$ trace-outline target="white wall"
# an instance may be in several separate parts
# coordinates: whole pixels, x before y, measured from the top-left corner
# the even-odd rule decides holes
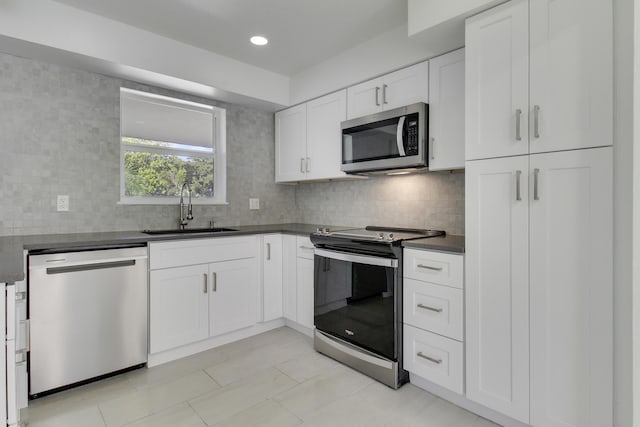
[[[633,0],[613,0],[614,12],[614,314],[614,427],[626,427],[632,425],[632,370],[633,366],[632,335],[632,254],[633,242],[631,233],[633,222],[632,212],[633,204],[633,111]]]
[[[633,406],[633,427],[640,427],[640,0],[635,0],[634,36],[634,103],[633,107],[634,111],[633,136],[634,141],[633,154],[633,233],[632,264],[633,308],[633,390],[632,396]]]
[[[467,16],[471,13],[488,8],[505,0],[457,0],[453,1],[449,0],[408,0],[408,33],[410,37],[421,32],[451,20],[455,20],[462,16]]]
[[[231,93],[279,105],[287,105],[289,100],[289,78],[251,65],[112,20],[49,0],[3,0],[0,4],[0,45],[16,45],[16,39],[35,44],[49,47],[98,60],[111,66],[109,74],[131,79],[144,81],[147,77],[156,79],[152,83],[178,90],[186,89],[170,85],[179,81],[195,83],[200,90],[218,91],[219,99]],[[162,76],[169,76],[166,84],[162,85]],[[210,97],[211,93],[196,93]]]
[[[407,38],[407,25],[402,25],[316,65],[291,78],[290,95],[291,105],[328,93],[434,56],[436,53],[418,42]]]

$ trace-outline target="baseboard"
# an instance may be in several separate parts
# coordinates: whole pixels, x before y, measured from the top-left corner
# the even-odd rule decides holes
[[[232,332],[219,336],[209,338],[205,340],[183,346],[162,352],[148,355],[147,366],[152,367],[195,354],[204,351],[226,344],[246,338],[278,328],[285,325],[285,320],[281,318],[269,322],[259,323],[247,328]]]
[[[299,332],[312,338],[313,338],[314,334],[314,328],[309,328],[289,319],[285,319],[285,325]]]
[[[504,427],[530,427],[529,425],[513,419],[483,406],[468,399],[464,396],[430,382],[421,377],[410,373],[410,383],[418,387],[480,416],[496,423]]]

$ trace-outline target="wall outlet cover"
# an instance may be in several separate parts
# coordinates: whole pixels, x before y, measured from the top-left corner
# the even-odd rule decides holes
[[[250,198],[249,201],[249,206],[250,210],[259,210],[260,208],[260,199],[258,198]]]
[[[57,198],[57,211],[61,212],[65,212],[69,211],[69,196],[67,195],[58,195]]]

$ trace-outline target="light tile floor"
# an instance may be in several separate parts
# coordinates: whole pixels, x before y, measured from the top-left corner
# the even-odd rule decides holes
[[[291,329],[285,327],[153,368],[139,370],[33,401],[23,413],[27,425],[33,427],[151,426],[155,427],[250,426],[312,426],[475,427],[491,427],[495,424],[409,384],[397,390],[393,390],[314,351],[311,339]]]

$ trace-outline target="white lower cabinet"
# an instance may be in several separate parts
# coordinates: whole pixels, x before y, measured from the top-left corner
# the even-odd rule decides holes
[[[460,394],[464,394],[464,322],[463,297],[464,255],[413,249],[405,249],[403,264],[403,368],[411,373],[412,379],[416,376]]]
[[[157,353],[251,326],[258,322],[260,313],[260,291],[259,262],[256,256],[258,245],[256,236],[245,237],[151,243],[150,248],[151,260],[154,254],[179,253],[187,260],[189,251],[198,253],[198,260],[208,259],[213,262],[184,266],[173,266],[175,262],[168,260],[169,268],[159,268],[162,264],[151,262],[150,281],[150,354]],[[209,249],[204,255],[200,252],[203,248]],[[226,257],[234,257],[240,259],[223,259]],[[181,242],[185,249],[180,251]],[[225,245],[229,250],[225,252]]]
[[[467,397],[489,408],[536,427],[592,427],[613,425],[613,359],[612,178],[612,148],[587,149],[466,162],[466,333]]]
[[[462,395],[464,390],[463,385],[464,360],[462,342],[450,339],[434,333],[405,324],[403,341],[404,369],[433,383],[451,390]]]
[[[262,236],[262,265],[263,269],[262,280],[262,316],[261,320],[264,322],[274,320],[283,317],[283,306],[284,302],[283,287],[284,283],[283,246],[283,236],[279,234],[271,234]]]
[[[209,280],[211,284],[209,294],[209,336],[216,336],[250,326],[258,322],[259,314],[259,289],[258,264],[255,258],[221,262],[209,264]]]
[[[193,266],[177,267],[160,270],[151,270],[150,275],[150,353],[155,353],[205,339],[209,336],[209,323],[208,274],[209,269],[207,264]]]
[[[307,329],[312,329],[314,325],[314,247],[308,236],[298,236],[284,235],[283,240],[283,313],[285,318]]]

